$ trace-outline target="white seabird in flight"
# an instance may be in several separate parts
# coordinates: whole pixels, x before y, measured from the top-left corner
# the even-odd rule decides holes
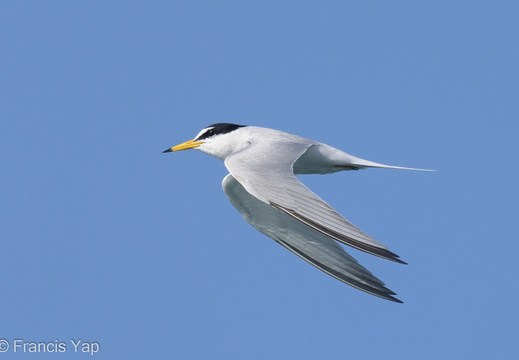
[[[204,128],[194,139],[170,148],[163,152],[196,149],[222,160],[230,173],[224,179],[222,184],[225,194],[247,222],[259,231],[326,273],[347,284],[373,295],[395,302],[403,302],[393,296],[394,292],[385,287],[384,283],[362,266],[341,247],[336,241],[368,253],[397,263],[406,264],[395,254],[353,225],[298,180],[296,174],[327,174],[341,171],[368,168],[423,170],[386,165],[358,158],[322,143],[284,132],[266,128],[225,123],[217,123]]]

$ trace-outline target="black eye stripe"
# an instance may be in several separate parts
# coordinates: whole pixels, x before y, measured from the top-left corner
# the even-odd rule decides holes
[[[205,131],[194,140],[199,141],[210,138],[217,135],[229,133],[239,128],[244,127],[246,126],[244,125],[239,125],[228,123],[219,123],[208,126],[206,131]]]

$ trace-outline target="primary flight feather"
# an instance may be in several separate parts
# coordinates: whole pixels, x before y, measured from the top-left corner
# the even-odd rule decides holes
[[[165,150],[167,152],[191,149],[196,149],[223,160],[230,174],[225,177],[222,184],[225,193],[233,205],[252,226],[324,272],[354,287],[376,296],[395,302],[400,302],[384,284],[348,254],[334,240],[388,260],[405,264],[398,256],[353,225],[298,180],[295,174],[326,174],[348,170],[356,170],[369,167],[378,168],[420,170],[386,165],[358,158],[322,143],[273,129],[224,123],[217,123],[204,128],[194,139]]]

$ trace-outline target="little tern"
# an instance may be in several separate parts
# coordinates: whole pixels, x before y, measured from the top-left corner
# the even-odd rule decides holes
[[[402,303],[389,288],[346,252],[336,241],[368,253],[397,263],[406,264],[397,255],[349,222],[296,178],[296,174],[327,174],[343,171],[373,168],[425,170],[386,165],[358,158],[325,144],[285,132],[266,128],[226,123],[217,123],[204,128],[194,139],[169,148],[163,152],[196,149],[222,160],[230,173],[222,181],[223,190],[233,205],[250,225],[316,267],[335,278],[358,289],[390,301]]]

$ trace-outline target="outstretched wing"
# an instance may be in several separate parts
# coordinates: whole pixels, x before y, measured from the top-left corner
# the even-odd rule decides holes
[[[394,297],[395,293],[385,287],[383,282],[378,279],[370,272],[362,266],[339,245],[327,235],[308,226],[282,211],[259,200],[248,192],[230,173],[224,179],[222,185],[225,193],[234,206],[251,225],[286,248],[326,273],[347,284],[373,295],[395,302],[402,302]]]
[[[248,147],[229,156],[225,160],[225,164],[231,174],[246,190],[249,194],[319,232],[345,244],[374,255],[396,262],[405,264],[397,255],[388,250],[386,246],[376,241],[353,225],[298,180],[294,174],[293,169],[294,162],[316,143],[304,142],[300,140],[291,142],[284,139],[268,139],[261,141],[252,141]]]

